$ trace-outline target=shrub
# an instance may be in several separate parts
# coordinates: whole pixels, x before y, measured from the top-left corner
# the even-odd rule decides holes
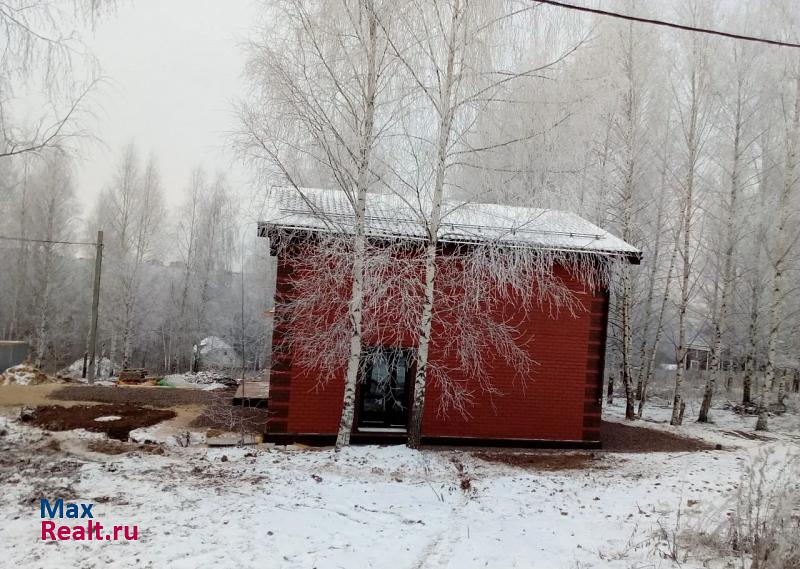
[[[726,520],[716,531],[718,544],[742,560],[742,568],[759,569],[797,569],[800,565],[800,454],[778,457],[772,448],[761,450],[744,471],[740,479]]]

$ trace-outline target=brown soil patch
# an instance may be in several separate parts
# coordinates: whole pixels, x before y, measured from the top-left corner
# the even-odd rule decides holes
[[[511,451],[497,450],[495,451],[473,452],[473,456],[488,462],[499,463],[518,467],[546,471],[579,470],[590,468],[600,469],[609,468],[593,453],[582,453],[551,451]]]
[[[544,471],[552,471],[586,469],[605,469],[611,466],[603,460],[604,452],[625,453],[674,452],[693,452],[715,450],[716,447],[703,441],[644,427],[612,422],[603,422],[601,431],[602,449],[594,452],[586,452],[543,450],[497,449],[472,452],[473,456],[485,461]]]
[[[125,404],[109,404],[105,405],[74,406],[70,407],[54,406],[38,406],[31,415],[23,417],[25,421],[42,428],[55,431],[62,431],[82,428],[88,431],[105,433],[111,438],[127,441],[131,430],[156,424],[165,420],[174,418],[176,414],[170,410],[149,408]],[[95,421],[96,418],[104,416],[119,416],[120,420],[108,421]]]
[[[160,387],[130,386],[92,386],[82,385],[64,387],[53,392],[50,397],[57,400],[74,401],[91,401],[109,403],[118,403],[159,406],[168,407],[176,405],[207,405],[219,397],[233,397],[234,388],[209,391]]]
[[[0,407],[32,406],[41,405],[46,405],[52,403],[50,399],[52,393],[64,388],[63,384],[52,384],[31,385],[27,386],[23,385],[0,385]]]
[[[106,440],[90,440],[87,446],[90,451],[110,455],[118,455],[136,451],[144,452],[150,454],[164,454],[163,448],[158,445],[138,444],[126,443],[111,439]]]
[[[610,452],[634,452],[638,453],[657,452],[693,452],[709,450],[715,450],[716,446],[700,440],[681,436],[660,430],[620,423],[603,421],[601,429],[602,450]]]

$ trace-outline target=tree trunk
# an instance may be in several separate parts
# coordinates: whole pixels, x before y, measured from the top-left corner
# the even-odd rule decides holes
[[[623,133],[625,157],[622,191],[622,239],[630,243],[633,239],[633,215],[636,174],[636,155],[638,144],[638,96],[635,73],[633,26],[629,24],[623,65],[628,85],[627,93],[624,98],[625,106]],[[635,407],[636,392],[633,385],[632,364],[632,337],[631,324],[633,296],[631,277],[629,264],[622,267],[622,313],[621,317],[622,349],[622,377],[626,399],[626,409],[625,416],[627,420],[636,420]]]
[[[756,357],[760,308],[761,283],[758,277],[758,269],[761,247],[756,245],[754,256],[754,265],[753,275],[751,278],[751,293],[750,314],[748,332],[748,347],[744,367],[742,401],[743,406],[752,404],[752,389],[753,381],[756,371]]]
[[[648,278],[648,290],[645,302],[645,312],[640,351],[640,367],[637,385],[637,398],[640,402],[637,414],[641,419],[648,383],[663,325],[663,318],[669,291],[668,285],[662,299],[651,356],[647,357],[650,331],[650,322],[652,315],[655,287],[658,270],[658,260],[660,256],[664,213],[664,198],[667,192],[668,144],[670,129],[665,127],[665,137],[663,143],[663,149],[660,185],[658,199],[655,240],[650,262],[651,263]],[[673,248],[667,275],[667,286],[670,280],[677,250]],[[667,125],[670,120],[667,116]]]
[[[684,405],[683,404],[682,387],[684,376],[687,350],[686,335],[687,314],[690,296],[691,254],[691,236],[695,177],[699,152],[698,127],[702,82],[700,75],[697,50],[696,45],[692,53],[695,59],[692,71],[690,88],[691,98],[686,136],[686,147],[688,156],[686,186],[684,191],[682,213],[683,242],[681,252],[682,261],[681,294],[679,309],[678,338],[676,354],[677,368],[675,383],[671,425],[680,425],[682,421]]]
[[[622,350],[622,373],[626,399],[626,407],[625,416],[626,420],[636,420],[635,407],[635,397],[636,393],[634,389],[630,358],[632,341],[631,336],[631,297],[630,274],[629,268],[627,265],[622,268],[623,274],[623,291],[622,324],[623,345]]]
[[[678,245],[677,237],[680,233],[680,228],[676,234],[676,238],[671,257],[666,278],[656,325],[656,333],[646,365],[646,374],[644,378],[641,396],[637,413],[638,417],[642,418],[643,410],[647,397],[647,390],[655,372],[655,361],[657,350],[663,331],[663,322],[669,297],[670,288],[674,266],[677,259]]]
[[[708,415],[711,405],[715,384],[722,369],[722,340],[726,330],[728,311],[733,282],[733,269],[736,240],[735,230],[736,226],[740,160],[740,145],[742,126],[743,85],[740,79],[736,107],[734,129],[734,140],[729,198],[725,225],[726,237],[726,244],[724,254],[721,297],[719,311],[715,320],[711,367],[704,390],[704,394],[697,422],[708,422]]]
[[[437,148],[437,159],[430,215],[428,221],[428,243],[425,250],[425,279],[423,307],[418,330],[417,347],[417,355],[413,401],[409,426],[408,447],[419,448],[421,440],[422,421],[426,392],[426,383],[433,316],[435,276],[439,226],[441,221],[441,213],[447,164],[446,162],[453,121],[452,97],[457,36],[462,14],[460,0],[455,0],[449,29],[446,69],[441,85],[438,110],[440,118],[438,127]]]
[[[784,182],[778,209],[778,224],[776,236],[776,244],[773,254],[773,285],[771,291],[770,314],[770,326],[768,339],[766,367],[759,405],[759,415],[755,430],[767,430],[770,393],[775,380],[775,364],[781,324],[784,316],[782,312],[783,304],[785,262],[789,252],[787,243],[791,201],[794,192],[797,151],[797,138],[800,131],[800,73],[795,78],[795,90],[794,112],[791,125],[787,133],[787,153]]]
[[[19,316],[21,311],[22,293],[26,280],[29,249],[27,241],[20,241],[16,265],[16,270],[14,292],[14,297],[12,307],[12,312],[8,335],[11,340],[17,339],[19,324]],[[20,215],[19,222],[19,235],[23,240],[27,237],[28,222],[27,218],[28,192],[28,158],[24,158],[24,165]]]
[[[435,243],[429,243],[426,248],[425,263],[425,297],[420,325],[418,342],[417,365],[415,373],[414,395],[409,429],[408,447],[413,448],[419,448],[421,440],[422,419],[425,400],[426,380],[432,325],[433,312],[436,248]]]
[[[776,414],[783,414],[785,411],[785,406],[784,402],[786,395],[786,385],[788,377],[788,372],[784,371],[781,375],[778,385],[776,399]]]
[[[135,299],[135,292],[132,288],[136,285],[130,282],[124,303],[124,315],[122,335],[122,367],[126,368],[130,367],[130,362],[132,354],[132,346],[133,322]]]
[[[47,244],[44,248],[44,270],[41,285],[41,291],[39,299],[39,310],[37,326],[37,345],[35,363],[35,367],[41,368],[43,365],[48,345],[48,327],[50,288],[52,257],[51,245]]]
[[[689,281],[691,268],[690,263],[690,236],[693,172],[689,175],[689,184],[685,201],[683,215],[683,244],[681,252],[683,264],[681,282],[681,299],[679,307],[678,340],[676,352],[677,365],[671,422],[673,426],[682,424],[682,386],[684,375],[687,351],[686,340],[686,317],[689,300]]]
[[[367,11],[369,34],[369,41],[367,57],[367,89],[365,103],[365,111],[357,179],[354,246],[353,257],[351,298],[348,306],[351,334],[341,417],[337,436],[336,447],[340,448],[349,444],[354,418],[356,390],[361,357],[362,343],[363,287],[365,260],[365,213],[369,174],[370,160],[374,137],[373,130],[377,85],[376,50],[377,23],[373,3],[369,1],[363,6]]]

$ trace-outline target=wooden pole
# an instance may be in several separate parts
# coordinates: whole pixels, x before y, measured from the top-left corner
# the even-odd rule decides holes
[[[92,310],[90,328],[90,354],[88,380],[88,384],[93,384],[95,379],[96,363],[97,327],[98,321],[99,299],[102,263],[103,241],[103,230],[97,232],[96,253],[94,273],[93,293]]]

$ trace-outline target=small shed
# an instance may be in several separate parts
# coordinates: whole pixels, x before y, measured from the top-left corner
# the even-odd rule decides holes
[[[198,358],[198,364],[197,366],[199,370],[225,370],[235,368],[241,366],[241,359],[234,348],[224,340],[215,336],[209,336],[201,340],[198,346],[195,347],[195,351]]]
[[[708,345],[701,343],[694,343],[688,345],[684,362],[684,369],[689,370],[706,371],[710,369],[711,365],[711,349]]]
[[[21,364],[27,358],[29,350],[29,346],[27,342],[21,341],[0,341],[0,373],[11,367]]]
[[[570,314],[564,311],[554,314],[545,308],[512,314],[518,333],[531,340],[523,345],[536,365],[528,387],[516,379],[510,364],[497,354],[490,354],[492,378],[500,394],[477,393],[468,413],[437,413],[443,393],[435,382],[428,382],[422,425],[422,444],[549,446],[596,448],[601,444],[601,399],[609,303],[609,292],[565,275],[562,279],[581,301],[582,309]],[[291,349],[277,349],[292,327],[306,325],[286,308],[308,268],[299,271],[296,255],[282,250],[277,259],[276,300],[269,393],[269,419],[265,440],[280,443],[333,444],[343,407],[344,371],[324,378],[297,362]],[[589,258],[611,256],[633,264],[640,263],[641,253],[634,247],[576,215],[558,211],[472,203],[468,204],[446,203],[444,209],[450,213],[441,226],[439,241],[446,252],[448,246],[471,247],[500,238],[512,246],[552,249]],[[352,442],[404,442],[412,397],[416,347],[413,330],[381,345],[372,345],[366,338],[362,349],[370,358],[359,379]],[[259,225],[259,236],[269,238],[273,256],[279,253],[273,245],[287,230],[299,241],[314,246],[316,234],[353,228],[352,208],[343,192],[314,189],[271,188],[266,217]],[[405,201],[393,195],[369,194],[366,207],[367,235],[375,243],[425,242],[425,231]],[[431,357],[451,357],[435,351],[446,330],[433,330]],[[558,266],[554,270],[567,275],[566,268]]]

